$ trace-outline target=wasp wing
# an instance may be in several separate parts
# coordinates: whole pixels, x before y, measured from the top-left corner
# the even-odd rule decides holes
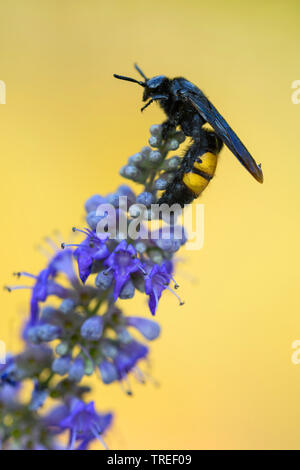
[[[249,171],[258,182],[263,183],[263,174],[260,166],[255,161],[246,148],[229,125],[213,105],[199,89],[195,90],[194,86],[192,88],[184,86],[181,92],[182,95],[214,129],[217,134],[245,168]]]

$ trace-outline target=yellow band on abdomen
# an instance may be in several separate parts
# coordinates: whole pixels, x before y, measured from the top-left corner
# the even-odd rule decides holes
[[[193,166],[194,166],[194,168],[198,169],[210,176],[213,177],[216,169],[217,161],[218,156],[212,153],[208,152],[204,154],[200,157],[198,158],[202,161],[200,162],[195,162]]]
[[[207,186],[210,180],[214,175],[217,163],[217,155],[208,152],[199,157],[202,162],[195,162],[193,166],[196,172],[193,172],[193,168],[190,172],[184,174],[183,178],[183,182],[188,188],[191,191],[197,196],[199,196]],[[203,174],[203,176],[197,173],[197,170]]]

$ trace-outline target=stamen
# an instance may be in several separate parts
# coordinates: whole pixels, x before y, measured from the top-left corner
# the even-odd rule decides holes
[[[154,386],[159,387],[160,387],[160,383],[153,377],[152,376],[152,375],[147,372],[144,372],[144,374],[148,381],[150,381]]]
[[[161,274],[157,273],[155,276],[155,278],[159,281],[164,285],[169,285],[169,281],[165,281],[165,277]]]
[[[120,381],[120,386],[122,390],[126,395],[131,396],[133,395],[132,390],[131,390],[129,382],[128,377],[126,377],[127,379],[123,379],[123,381]],[[126,380],[127,384],[126,383],[127,387],[126,387],[124,383],[125,381]]]
[[[67,247],[79,247],[84,245],[76,244],[67,244],[63,242],[62,244],[61,242],[61,248],[64,249]]]
[[[96,439],[101,443],[106,450],[108,450],[108,447],[105,442],[101,436],[100,432],[97,432],[97,429],[94,427],[95,425],[91,427],[91,431]]]
[[[34,287],[30,286],[22,285],[24,286],[4,286],[4,289],[8,291],[8,292],[12,292],[13,290],[26,289],[31,289]]]
[[[22,271],[18,272],[14,272],[13,275],[19,278],[22,276],[31,277],[29,278],[37,279],[37,276],[34,275],[30,273]]]
[[[147,274],[147,273],[142,266],[139,266],[139,268],[142,272],[145,277]]]
[[[154,311],[156,311],[158,307],[158,298],[157,293],[154,287],[153,290],[153,291],[155,299],[155,303],[156,303]]]
[[[137,381],[142,384],[145,384],[146,382],[143,372],[136,366],[133,370],[133,372]]]
[[[88,236],[93,236],[93,233],[88,229],[79,229],[75,227],[72,227],[72,231],[75,232],[79,232],[84,234]]]
[[[177,289],[180,287],[176,281],[173,276],[170,276],[170,277],[174,284],[174,288]]]
[[[112,266],[103,271],[104,276],[105,275],[109,275],[108,274],[112,269],[113,271],[113,267]]]
[[[174,294],[179,301],[179,305],[181,306],[184,305],[185,302],[181,300],[179,296],[178,296],[176,292],[172,291],[174,290],[168,286],[165,286],[166,288],[167,289]]]
[[[71,436],[70,441],[69,450],[73,450],[77,435],[77,431],[76,430],[72,430],[71,432]]]

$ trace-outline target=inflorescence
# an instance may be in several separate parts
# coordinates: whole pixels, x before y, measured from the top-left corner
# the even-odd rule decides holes
[[[140,205],[150,209],[146,219],[151,218],[150,206],[157,201],[157,192],[165,189],[166,185],[172,180],[181,160],[179,156],[169,156],[169,152],[176,150],[184,140],[183,132],[172,131],[166,138],[162,139],[162,126],[154,125],[150,129],[149,145],[131,157],[120,173],[123,177],[143,185],[143,191],[136,195],[128,185],[121,185],[116,191],[105,196],[95,195],[85,202],[87,228],[73,228],[74,233],[83,238],[76,244],[63,243],[54,252],[44,269],[36,275],[26,272],[14,273],[18,279],[25,279],[29,283],[5,287],[9,291],[29,287],[31,294],[29,317],[22,331],[24,350],[18,354],[7,357],[5,365],[0,365],[0,444],[3,449],[60,449],[67,448],[60,436],[68,433],[68,449],[86,449],[93,440],[97,439],[106,447],[103,436],[112,423],[113,417],[111,413],[97,413],[92,402],[85,401],[90,388],[81,382],[85,377],[97,374],[104,384],[119,382],[128,395],[132,395],[129,374],[143,383],[149,378],[149,372],[142,369],[142,361],[148,358],[149,348],[145,341],[152,341],[160,335],[160,326],[152,319],[125,315],[121,309],[119,299],[132,299],[137,291],[146,296],[151,314],[155,315],[163,291],[170,291],[182,302],[175,291],[179,287],[173,277],[174,265],[174,254],[186,241],[183,230],[181,238],[172,237],[172,229],[168,238],[164,237],[162,228],[154,235],[147,238],[126,238],[117,230],[113,238],[109,232],[100,238],[96,228],[103,218],[98,212],[99,205],[109,204],[115,208],[117,217],[124,213],[124,208],[120,207],[120,197],[127,197],[128,207],[125,216],[128,223],[138,214]],[[29,401],[24,400],[22,390],[25,383],[31,383],[31,395]]]

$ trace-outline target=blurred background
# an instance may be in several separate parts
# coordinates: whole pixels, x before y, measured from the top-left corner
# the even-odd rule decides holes
[[[205,204],[205,242],[202,251],[180,253],[176,277],[186,304],[180,308],[170,293],[163,296],[157,316],[162,328],[162,337],[152,344],[152,374],[161,386],[133,384],[134,397],[125,396],[118,385],[107,387],[93,380],[98,409],[116,411],[115,426],[107,439],[111,449],[252,449],[300,448],[300,366],[292,363],[292,341],[300,339],[299,296],[299,237],[300,105],[292,104],[292,82],[300,78],[299,53],[299,2],[290,0],[241,2],[237,0],[206,2],[198,0],[182,2],[177,0],[126,1],[66,0],[9,0],[0,3],[0,77],[7,85],[7,103],[0,106],[1,137],[0,142],[2,182],[0,188],[2,207],[1,254],[1,285],[12,283],[12,271],[25,269],[37,273],[46,261],[35,247],[58,228],[66,239],[73,225],[83,223],[83,203],[91,194],[109,192],[123,181],[117,173],[129,156],[147,144],[149,126],[165,119],[160,109],[153,105],[141,116],[141,88],[112,78],[113,73],[134,76],[133,64],[136,60],[147,75],[184,76],[200,87],[230,123],[263,168],[265,181],[261,186],[250,176],[226,148],[222,152],[215,178],[198,202]],[[14,353],[20,348],[19,328],[28,313],[29,291],[11,293],[1,291],[0,337]],[[149,316],[144,298],[139,297],[121,305],[129,314]]]

